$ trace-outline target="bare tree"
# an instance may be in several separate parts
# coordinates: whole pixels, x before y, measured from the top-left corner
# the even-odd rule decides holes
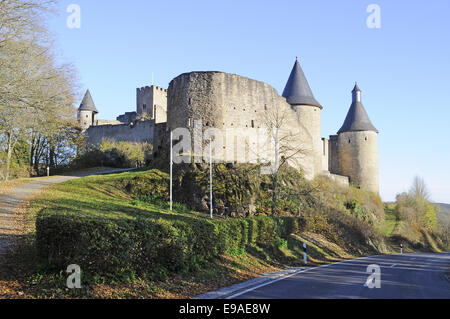
[[[0,47],[7,45],[7,41],[13,41],[26,38],[34,37],[47,33],[43,21],[43,16],[47,13],[52,12],[57,0],[0,0]]]
[[[419,200],[428,201],[429,201],[430,197],[430,194],[423,178],[422,177],[416,176],[414,179],[413,183],[409,191],[409,195],[414,198]]]
[[[301,162],[308,151],[303,147],[300,128],[294,129],[297,125],[292,125],[296,117],[293,110],[280,103],[275,103],[270,108],[266,108],[265,112],[261,113],[260,117],[261,121],[268,132],[270,137],[270,143],[272,144],[271,157],[271,166],[269,169],[273,186],[272,201],[272,215],[276,214],[277,205],[279,197],[279,191],[280,175],[284,168],[288,165],[295,167],[300,167]]]
[[[46,14],[52,10],[55,0],[0,0],[0,135],[4,142],[3,150],[6,154],[4,179],[9,179],[12,154],[19,138],[27,137],[30,145],[30,166],[33,161],[38,162],[44,152],[43,147],[48,147],[47,153],[53,153],[62,140],[57,137],[65,134],[61,130],[76,127],[74,103],[75,90],[77,90],[75,72],[70,65],[57,65],[52,55],[50,38],[45,27],[44,18]]]

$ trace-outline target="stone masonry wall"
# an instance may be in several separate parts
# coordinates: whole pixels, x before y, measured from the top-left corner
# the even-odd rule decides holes
[[[322,173],[322,163],[323,145],[321,131],[321,109],[318,107],[306,105],[295,106],[298,122],[301,127],[301,138],[300,142],[304,152],[307,155],[304,160],[310,176],[306,176],[311,179]]]
[[[339,153],[341,168],[341,175],[348,176],[352,184],[358,187],[377,193],[379,193],[379,175],[378,152],[378,134],[374,132],[347,132],[339,134]]]
[[[140,115],[147,114],[158,124],[167,122],[167,90],[156,86],[146,87],[137,89],[137,114]]]
[[[118,142],[146,142],[152,144],[154,139],[154,128],[155,126],[154,121],[144,121],[140,122],[136,122],[133,126],[129,125],[114,125],[94,126],[89,128],[86,132],[87,138],[87,142],[92,145],[98,146],[103,141],[101,140],[106,139]]]
[[[283,97],[279,96],[278,92],[268,84],[236,75],[219,72],[194,72],[180,75],[171,82],[168,92],[168,131],[180,128],[189,128],[194,134],[194,121],[203,121],[203,132],[211,128],[216,128],[220,130],[225,138],[223,145],[226,146],[223,151],[214,152],[213,156],[227,162],[236,156],[236,146],[247,144],[247,150],[244,158],[237,158],[243,163],[262,151],[251,143],[257,140],[258,129],[268,129],[264,121],[266,112],[272,112],[276,110],[284,114],[285,122],[281,129],[293,135],[305,134],[300,125],[295,112]],[[301,159],[296,162],[304,169],[306,177],[313,178],[314,162],[310,153],[300,154]],[[244,129],[248,138],[232,141],[226,138],[226,129]],[[311,143],[309,139],[298,137],[292,145],[292,149],[301,147],[302,139],[307,143]],[[304,148],[312,147],[309,145],[304,145]],[[321,157],[319,163],[321,167]]]
[[[91,111],[86,111],[82,110],[84,111],[79,111],[78,116],[78,122],[83,130],[85,130],[89,128],[89,127],[93,125],[97,125],[96,118],[97,114],[96,114]]]
[[[340,160],[339,155],[338,148],[339,144],[338,137],[337,135],[332,135],[331,137],[330,135],[329,146],[329,171],[333,174],[341,174]]]

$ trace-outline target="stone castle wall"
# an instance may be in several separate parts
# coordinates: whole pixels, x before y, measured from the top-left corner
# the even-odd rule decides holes
[[[137,90],[137,115],[141,115],[146,114],[152,119],[154,119],[156,124],[164,123],[167,122],[167,90],[156,86],[147,87],[139,88]]]
[[[97,114],[92,112],[93,111],[83,111],[85,110],[78,112],[78,122],[79,122],[82,129],[83,130],[85,130],[94,125],[98,125],[98,123]]]
[[[325,138],[322,138],[322,171],[324,172],[328,172],[329,170],[329,155],[330,157],[329,150],[329,140]]]
[[[267,115],[277,112],[285,118],[282,126],[282,130],[292,135],[291,143],[291,150],[303,148],[302,154],[298,154],[293,165],[304,170],[305,174],[308,178],[314,178],[314,161],[311,150],[311,139],[306,131],[300,126],[295,112],[283,97],[279,96],[278,92],[268,84],[236,75],[219,72],[194,72],[181,75],[171,82],[168,92],[168,131],[180,128],[187,128],[191,130],[193,136],[195,136],[194,123],[200,120],[203,124],[203,133],[212,127],[221,130],[224,137],[224,151],[212,154],[215,158],[225,162],[232,162],[234,158],[245,163],[266,151],[258,148],[258,129],[267,129],[265,122]],[[245,138],[233,139],[227,137],[227,129],[240,129],[245,130]],[[246,145],[245,158],[237,157],[237,148]],[[194,153],[202,152],[193,146]],[[273,153],[268,156],[274,159]]]
[[[329,171],[333,174],[341,174],[341,169],[339,157],[338,147],[339,143],[338,139],[338,135],[331,135],[329,141],[328,145],[329,147]]]
[[[114,125],[120,125],[124,124],[123,122],[116,120],[98,120],[97,122],[97,126]]]
[[[171,82],[168,90],[154,86],[137,89],[137,112],[130,112],[118,117],[118,121],[99,121],[96,113],[80,111],[79,116],[80,123],[86,130],[88,144],[99,145],[104,138],[115,141],[146,142],[153,144],[155,152],[166,156],[169,143],[168,132],[184,127],[190,131],[193,139],[197,138],[204,142],[199,145],[193,143],[190,151],[199,158],[209,153],[208,141],[211,130],[216,129],[220,131],[223,140],[218,140],[216,135],[212,134],[214,143],[213,156],[216,160],[229,163],[238,162],[254,162],[262,156],[273,161],[276,156],[272,148],[267,155],[267,148],[270,142],[261,143],[261,130],[268,130],[267,120],[271,116],[273,124],[279,124],[281,128],[279,139],[287,139],[282,148],[290,148],[286,154],[298,153],[290,161],[290,165],[303,170],[306,178],[311,179],[319,175],[326,175],[340,185],[348,186],[349,181],[356,186],[378,193],[379,189],[378,152],[378,135],[374,132],[350,132],[332,136],[329,140],[321,137],[321,108],[307,105],[292,106],[268,84],[237,75],[220,72],[193,72],[180,75]],[[151,120],[136,122],[136,116],[147,114]],[[238,136],[227,136],[230,129],[240,130]],[[282,117],[282,123],[274,123],[274,116]]]
[[[146,142],[150,144],[154,143],[154,129],[155,125],[154,121],[141,121],[143,122],[138,122],[133,125],[113,125],[93,126],[89,128],[86,132],[87,138],[87,142],[92,145],[100,145],[103,140],[106,139],[118,142]]]
[[[322,169],[323,145],[321,131],[321,109],[318,107],[306,105],[295,106],[298,124],[300,125],[302,134],[301,135],[300,145],[304,153],[308,155],[305,158],[306,165],[304,165],[308,171],[309,178],[313,178],[322,173],[323,167]]]
[[[347,132],[339,134],[338,143],[338,150],[340,165],[340,175],[348,176],[352,184],[363,189],[378,193],[379,193],[379,175],[378,152],[378,134],[375,132],[363,131],[365,132]]]

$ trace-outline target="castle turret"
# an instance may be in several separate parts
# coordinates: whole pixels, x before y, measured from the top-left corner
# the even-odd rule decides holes
[[[89,127],[97,125],[98,121],[98,111],[96,108],[95,104],[89,91],[90,90],[87,90],[79,108],[78,113],[78,121],[83,131],[86,131]]]
[[[372,123],[362,103],[361,92],[357,84],[352,92],[353,96],[353,101],[344,124],[338,133],[338,150],[341,174],[350,178],[350,182],[357,187],[377,193],[379,193],[379,175],[378,152],[378,131]]]
[[[311,179],[320,174],[323,170],[322,166],[323,144],[321,132],[321,111],[323,108],[319,102],[315,98],[308,82],[297,58],[295,63],[282,97],[283,96],[296,112],[298,121],[302,129],[301,135],[301,139],[298,146],[304,149],[304,171],[307,178]]]

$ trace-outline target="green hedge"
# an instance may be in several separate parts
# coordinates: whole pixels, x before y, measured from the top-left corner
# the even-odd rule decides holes
[[[85,271],[100,274],[112,274],[125,271],[131,271],[142,274],[163,268],[169,271],[186,271],[198,269],[205,260],[209,260],[223,254],[243,253],[248,244],[263,243],[272,243],[281,237],[287,237],[297,229],[299,221],[295,218],[268,217],[262,216],[245,219],[210,220],[202,219],[175,220],[143,218],[116,220],[72,214],[65,212],[57,212],[47,209],[39,213],[36,224],[37,235],[36,240],[38,253],[51,269],[64,269],[71,264],[77,264]]]

